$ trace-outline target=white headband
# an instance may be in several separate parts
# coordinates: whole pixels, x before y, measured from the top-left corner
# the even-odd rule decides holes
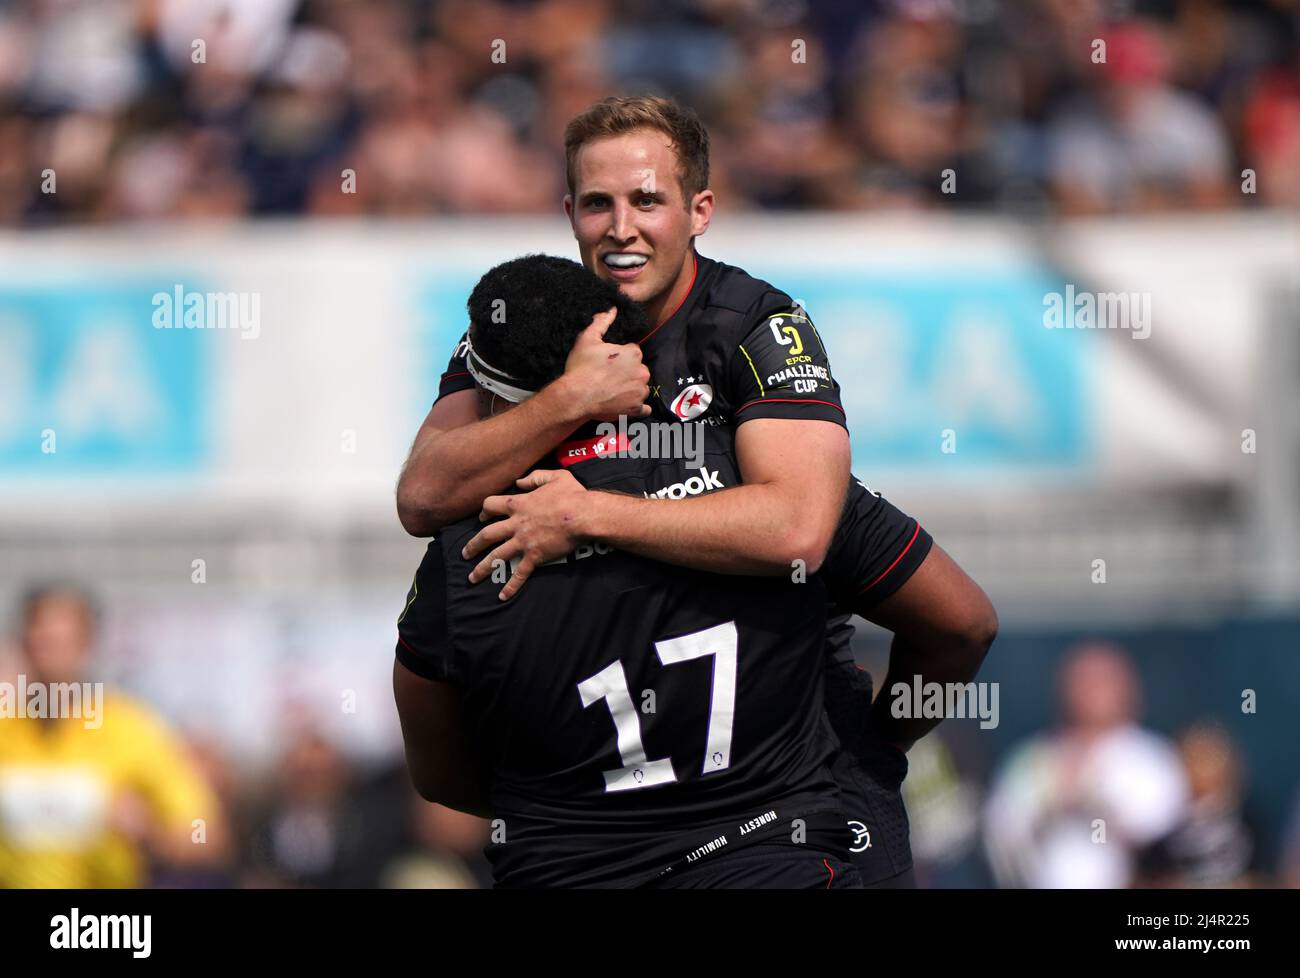
[[[512,403],[521,403],[537,392],[521,386],[520,379],[488,364],[474,349],[471,340],[466,336],[466,365],[470,374],[481,387]]]

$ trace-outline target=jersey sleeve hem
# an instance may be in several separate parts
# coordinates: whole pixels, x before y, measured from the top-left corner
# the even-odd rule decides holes
[[[472,376],[465,370],[464,372],[450,372],[442,375],[439,386],[438,395],[434,403],[451,394],[464,390],[472,389],[476,386]]]
[[[742,405],[733,412],[737,426],[749,420],[757,418],[774,418],[790,420],[822,420],[831,422],[847,428],[847,421],[843,409],[832,402],[797,398],[761,398],[752,400]]]
[[[855,609],[861,609],[873,607],[897,591],[917,570],[932,548],[933,538],[917,521],[914,531],[905,547],[885,570],[872,581],[864,584],[859,591],[855,603]]]
[[[419,653],[404,640],[399,633],[395,651],[397,660],[405,667],[415,674],[432,681],[445,682],[450,681],[446,667],[440,660],[433,660]]]

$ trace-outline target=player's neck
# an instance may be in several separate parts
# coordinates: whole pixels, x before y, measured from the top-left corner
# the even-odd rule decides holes
[[[694,282],[697,270],[697,259],[693,247],[688,252],[686,258],[671,288],[645,306],[646,317],[656,329],[673,316],[680,307],[689,293]]]

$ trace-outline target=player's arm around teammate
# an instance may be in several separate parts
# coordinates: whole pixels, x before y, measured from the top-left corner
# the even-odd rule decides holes
[[[828,422],[761,418],[740,427],[735,448],[746,484],[725,493],[725,498],[700,497],[679,508],[664,501],[586,492],[568,473],[533,473],[521,487],[540,491],[494,499],[483,516],[507,516],[470,545],[495,548],[480,562],[480,577],[489,574],[494,560],[524,557],[502,595],[510,598],[537,565],[562,554],[586,539],[597,539],[652,558],[718,572],[750,574],[788,574],[798,560],[809,574],[820,568],[837,525],[849,472],[849,439],[845,428]],[[490,493],[501,491],[583,422],[622,415],[646,417],[647,376],[636,345],[613,346],[600,340],[608,321],[599,316],[574,347],[564,374],[514,411],[484,418],[477,390],[456,391],[439,399],[420,430],[399,483],[396,501],[403,526],[414,535],[430,535],[443,526],[474,511]]]
[[[569,472],[537,469],[516,483],[526,494],[492,497],[484,503],[483,518],[505,517],[489,525],[466,546],[465,557],[484,555],[470,579],[480,581],[490,575],[494,562],[521,558],[500,596],[505,600],[514,595],[538,565],[568,552],[584,540],[595,539],[642,556],[714,572],[738,574],[783,574],[798,568],[810,574],[820,569],[837,526],[849,474],[849,446],[847,430],[827,422],[756,419],[738,429],[736,451],[744,485],[687,500],[648,499],[586,490]],[[817,460],[815,467],[805,464],[809,457]]]
[[[564,374],[512,412],[482,417],[478,389],[457,390],[438,399],[419,430],[397,486],[397,510],[404,529],[414,536],[430,536],[443,526],[474,513],[488,494],[503,491],[538,459],[584,422],[628,416],[636,419],[648,414],[649,373],[643,365],[637,344],[613,345],[601,340],[614,317],[613,311],[598,315],[571,352]]]

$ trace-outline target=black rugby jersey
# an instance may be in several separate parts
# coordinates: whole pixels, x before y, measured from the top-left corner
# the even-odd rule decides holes
[[[736,267],[694,253],[695,273],[689,290],[678,309],[641,341],[644,362],[651,373],[651,400],[657,420],[696,420],[713,425],[734,425],[758,417],[822,420],[845,425],[839,385],[832,375],[829,358],[814,324],[788,294]],[[440,382],[439,397],[475,386],[465,364],[465,336],[460,337]]]
[[[827,733],[818,673],[852,665],[848,627],[825,629],[826,614],[867,609],[907,580],[930,548],[927,533],[855,479],[822,574],[802,584],[783,579],[729,577],[683,569],[588,545],[536,574],[508,606],[495,599],[501,582],[469,586],[459,550],[480,525],[476,519],[458,523],[428,548],[399,626],[398,657],[414,672],[459,686],[474,726],[473,736],[494,770],[491,809],[505,823],[506,843],[487,850],[502,885],[632,885],[655,877],[664,866],[733,833],[723,848],[736,846],[735,826],[777,811],[773,823],[827,811],[836,803],[819,766],[838,745]],[[739,485],[731,430],[690,424],[702,440],[703,466],[694,470],[683,457],[635,460],[608,457],[618,442],[589,434],[557,448],[556,459],[588,487],[675,498]],[[698,684],[714,689],[717,677],[699,665],[674,671],[652,653],[661,639],[724,625],[729,615],[735,629],[737,673],[733,700],[738,745],[742,732],[786,760],[758,761],[720,778],[709,771],[702,731],[714,725]],[[673,760],[642,778],[715,775],[706,792],[678,784],[624,787],[611,793],[599,778],[623,767],[612,718],[617,707],[631,745],[644,735],[642,761]],[[582,682],[600,675],[600,693],[611,698],[601,725],[584,709],[580,721],[571,717]],[[843,714],[857,718],[870,703],[870,691]],[[643,706],[645,689],[653,690],[653,715],[627,708]],[[691,704],[688,712],[661,713],[664,702]],[[618,658],[621,675],[611,661],[618,647],[631,652]],[[852,744],[843,723],[835,723],[841,741]],[[760,734],[763,718],[784,717]]]
[[[856,754],[863,750],[872,695],[872,677],[857,667],[851,644],[855,629],[850,621],[854,614],[866,616],[912,577],[933,547],[933,539],[915,518],[908,516],[857,477],[851,475],[843,511],[821,570],[829,601],[825,662],[825,697],[832,748],[843,747]],[[677,500],[742,484],[734,451],[734,429],[687,423],[701,439],[703,464],[696,470],[682,456],[642,461],[643,495]],[[600,437],[590,425],[584,435],[561,444],[554,453],[554,461],[570,470],[587,489],[605,488],[605,479],[625,477],[602,465],[611,453],[633,447],[617,432]],[[687,449],[694,443],[683,441],[678,444]]]
[[[399,625],[398,658],[413,671],[459,688],[469,741],[490,771],[489,806],[505,837],[486,849],[500,886],[631,886],[654,879],[672,865],[739,848],[769,832],[792,833],[792,819],[843,819],[821,729],[821,667],[826,628],[826,595],[820,582],[716,575],[665,564],[591,545],[538,569],[512,602],[498,601],[499,581],[470,585],[460,549],[481,526],[476,518],[447,527],[428,547]]]

